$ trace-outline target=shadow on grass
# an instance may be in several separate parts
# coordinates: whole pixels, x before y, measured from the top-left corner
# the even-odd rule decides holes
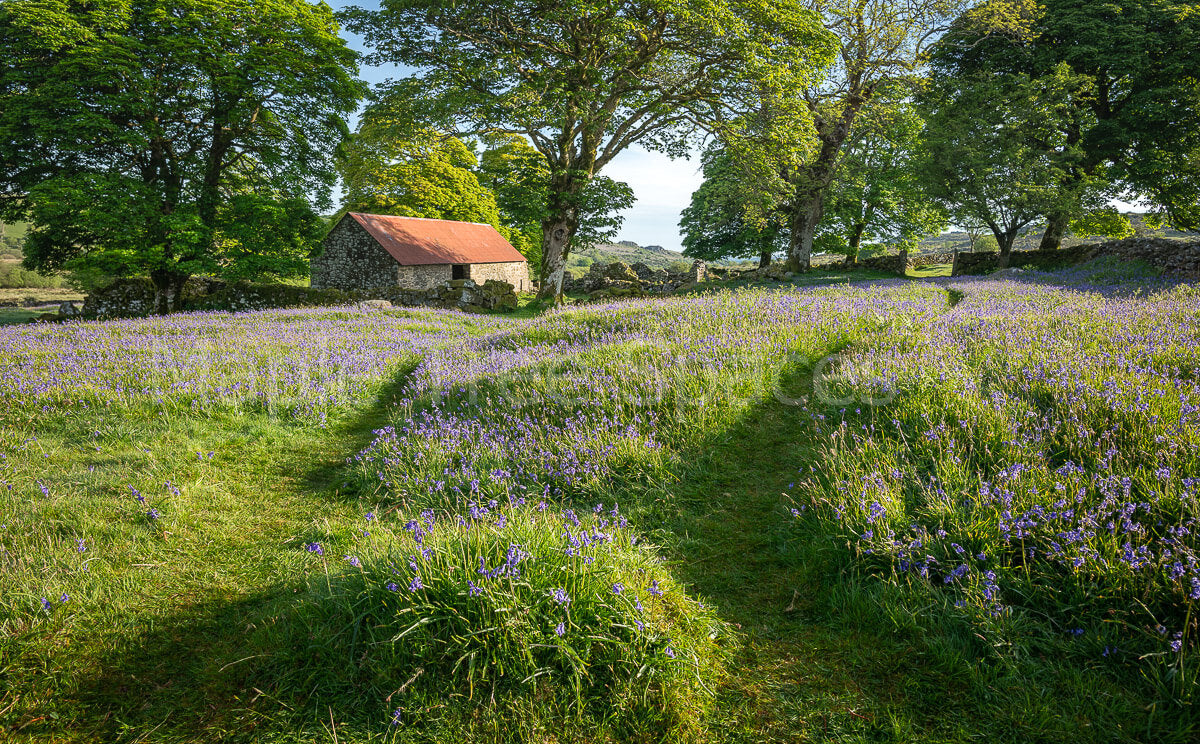
[[[808,409],[767,399],[725,432],[679,458],[690,465],[671,490],[679,511],[670,532],[676,573],[701,596],[715,599],[720,615],[741,629],[741,644],[730,663],[730,676],[722,686],[712,728],[726,741],[830,740],[835,741],[1100,741],[1149,729],[1151,719],[1138,692],[1115,679],[1085,671],[1072,659],[1037,658],[1022,650],[1009,651],[1003,663],[981,635],[940,608],[939,600],[909,593],[856,567],[847,539],[826,531],[815,519],[796,520],[791,514],[790,486],[829,456],[816,437]],[[807,370],[794,370],[783,380],[786,391],[813,390]]]
[[[406,364],[387,382],[382,384],[369,405],[355,414],[339,421],[332,426],[324,439],[332,444],[319,452],[304,457],[294,464],[300,474],[298,485],[307,492],[328,494],[343,500],[356,500],[365,494],[353,486],[353,479],[347,479],[347,460],[363,450],[375,440],[375,431],[392,423],[390,413],[397,402],[402,399],[412,374],[419,364],[419,359]]]
[[[11,727],[11,733],[37,741],[61,740],[65,728],[74,738],[99,741],[255,741],[259,728],[280,708],[251,682],[255,656],[246,643],[258,627],[272,618],[272,610],[295,595],[283,587],[232,600],[222,598],[197,601],[166,614],[149,614],[131,619],[124,634],[110,634],[96,655],[76,660],[78,667],[68,677],[76,686],[58,690],[41,715],[35,715]]]
[[[848,565],[846,547],[821,534],[798,535],[788,490],[812,466],[820,468],[821,453],[813,440],[808,408],[784,404],[772,398],[758,405],[731,428],[680,458],[691,465],[672,488],[672,498],[679,507],[671,551],[677,574],[702,596],[714,599],[723,618],[741,629],[741,644],[731,662],[731,674],[722,687],[714,726],[729,741],[758,741],[840,737],[876,739],[924,735],[946,727],[937,719],[945,715],[947,677],[924,668],[912,644],[837,618],[831,594],[838,591]],[[798,368],[784,379],[785,390],[812,390],[811,372]],[[942,695],[941,706],[930,704],[934,693]]]

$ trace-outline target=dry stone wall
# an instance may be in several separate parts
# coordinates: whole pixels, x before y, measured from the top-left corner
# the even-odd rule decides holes
[[[855,265],[859,268],[902,275],[906,273],[908,265],[908,251],[901,251],[896,254],[887,254],[858,259]]]
[[[1041,270],[1050,270],[1079,264],[1103,256],[1111,256],[1128,261],[1139,260],[1171,276],[1187,279],[1200,279],[1200,243],[1158,238],[1130,238],[1122,240],[1080,245],[1049,251],[1014,251],[1010,256],[1009,265],[1016,268],[1031,267]],[[987,274],[999,269],[999,254],[995,252],[981,253],[956,253],[952,272],[953,276]]]
[[[945,252],[918,254],[916,255],[910,254],[908,260],[908,266],[912,268],[921,268],[934,265],[947,264],[951,264],[954,262],[956,251],[943,251]]]
[[[518,298],[512,284],[490,280],[480,284],[470,280],[450,281],[428,289],[413,290],[399,287],[349,292],[337,289],[323,289],[286,285],[241,283],[227,284],[218,280],[195,278],[185,286],[185,310],[242,312],[277,308],[339,306],[373,300],[383,300],[393,305],[458,309],[471,312],[516,310]],[[88,296],[80,313],[83,318],[146,317],[154,312],[154,288],[147,279],[118,280],[108,287]]]

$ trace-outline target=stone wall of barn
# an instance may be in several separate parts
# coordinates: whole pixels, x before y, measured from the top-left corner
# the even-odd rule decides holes
[[[517,292],[523,292],[532,291],[527,262],[503,262],[499,263],[481,263],[468,265],[466,277],[481,285],[490,280],[505,282],[512,285]]]
[[[319,289],[361,290],[380,289],[397,286],[398,281],[398,265],[394,258],[368,234],[362,226],[351,218],[343,218],[330,232],[324,240],[322,253],[311,260],[311,287]]]
[[[396,265],[396,284],[405,289],[422,290],[433,289],[452,279],[452,267],[448,264],[438,264],[436,265]]]

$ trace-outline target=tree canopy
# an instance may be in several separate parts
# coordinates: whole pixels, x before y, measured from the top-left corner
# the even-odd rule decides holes
[[[673,154],[684,154],[691,125],[710,110],[734,102],[739,89],[805,79],[829,59],[830,42],[817,17],[798,0],[714,0],[699,4],[685,0],[568,0],[551,4],[524,0],[476,0],[448,3],[431,0],[384,0],[378,12],[355,8],[347,13],[348,25],[376,49],[370,60],[416,66],[418,75],[396,83],[385,94],[424,102],[424,115],[458,132],[519,134],[545,157],[549,171],[546,208],[542,221],[544,270],[543,297],[560,295],[566,256],[578,228],[585,186],[618,154],[635,144]]]
[[[476,154],[457,138],[427,128],[405,134],[368,110],[356,132],[343,149],[339,162],[344,193],[344,211],[351,211],[483,223],[500,226],[500,214],[495,196],[490,189],[481,184],[475,170],[478,165]]]
[[[293,275],[306,269],[305,258],[319,231],[308,200],[325,205],[334,177],[330,155],[346,133],[344,119],[360,98],[356,54],[345,46],[329,7],[296,0],[94,0],[85,4],[63,0],[11,0],[0,5],[0,44],[6,51],[0,66],[0,211],[5,219],[28,219],[32,224],[26,246],[26,264],[41,271],[86,266],[118,274],[149,273],[159,291],[158,310],[171,310],[184,280],[196,272],[238,276]],[[249,218],[257,221],[251,232],[244,223]]]
[[[939,43],[933,66],[942,76],[1003,76],[1042,82],[1043,88],[1057,88],[1055,105],[1074,110],[1057,112],[1058,120],[1066,123],[1060,153],[1065,171],[1064,190],[1081,194],[1101,182],[1150,199],[1167,220],[1184,229],[1200,228],[1200,119],[1200,16],[1194,3],[1169,0],[1114,0],[1100,4],[1086,0],[1043,0],[1038,4],[1018,2],[1015,17],[1009,0],[990,0],[961,18]],[[1085,207],[1050,216],[1044,248],[1056,246],[1068,219],[1076,219]],[[1016,23],[998,23],[997,17],[1017,18]],[[1069,77],[1076,81],[1064,88],[1060,82]]]
[[[828,205],[816,241],[828,247],[832,241],[854,259],[865,243],[912,249],[923,237],[940,232],[946,225],[946,212],[927,193],[918,175],[918,169],[924,155],[923,120],[908,100],[888,100],[882,98],[860,117],[860,121],[846,144],[828,194]]]
[[[1064,186],[1076,178],[1072,168],[1077,156],[1064,122],[1076,112],[1064,99],[1060,86],[1047,85],[1045,79],[1022,76],[994,76],[981,73],[972,75],[936,76],[923,96],[926,125],[925,137],[928,156],[922,169],[926,190],[945,206],[955,224],[984,226],[995,236],[1004,265],[1019,232],[1044,215],[1083,215],[1080,193]],[[1062,85],[1073,86],[1079,81],[1067,70],[1062,70]]]
[[[693,194],[689,206],[683,210],[680,223],[685,256],[711,261],[735,258],[758,258],[760,267],[769,265],[775,252],[786,247],[787,235],[785,222],[775,213],[754,202],[760,193],[746,183],[746,175],[727,148],[715,140],[702,156],[702,170],[705,180]]]
[[[899,88],[912,91],[925,67],[931,45],[968,3],[962,0],[907,0],[903,2],[873,2],[869,0],[809,0],[808,5],[836,42],[835,62],[825,75],[807,85],[791,85],[760,91],[752,104],[743,108],[748,114],[723,124],[727,139],[737,145],[741,157],[756,174],[755,180],[788,219],[790,228],[789,267],[795,270],[807,269],[845,144],[849,141],[861,115],[883,97],[894,96]]]

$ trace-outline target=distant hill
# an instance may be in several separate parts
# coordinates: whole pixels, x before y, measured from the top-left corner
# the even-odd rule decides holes
[[[10,224],[0,223],[0,260],[20,260],[22,256],[21,246],[28,228],[27,223],[20,223]]]
[[[690,266],[691,260],[680,253],[668,250],[660,246],[641,246],[631,241],[622,241],[614,244],[600,244],[590,247],[572,251],[568,261],[568,270],[575,274],[586,273],[591,264],[596,263],[606,264],[616,262],[631,264],[640,262],[656,269],[665,269],[676,263],[685,263]]]

